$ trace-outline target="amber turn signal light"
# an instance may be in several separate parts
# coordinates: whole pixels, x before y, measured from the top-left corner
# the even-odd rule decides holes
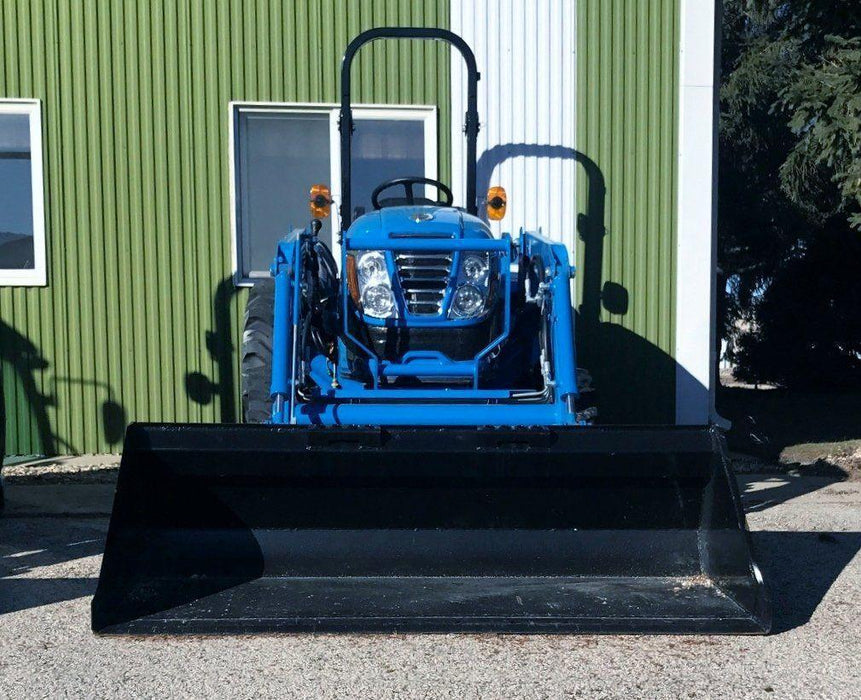
[[[505,215],[507,204],[507,196],[504,188],[499,186],[493,186],[488,189],[486,200],[486,210],[488,219],[494,221],[502,220]]]
[[[313,184],[310,189],[310,197],[309,202],[311,217],[319,219],[325,218],[330,215],[332,202],[330,188],[324,184]]]
[[[350,254],[346,256],[346,266],[347,272],[346,276],[349,293],[357,308],[361,309],[362,307],[361,298],[359,292],[358,279],[357,274],[356,259],[354,255]]]

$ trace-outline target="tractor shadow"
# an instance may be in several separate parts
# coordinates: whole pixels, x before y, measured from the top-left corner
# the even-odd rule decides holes
[[[777,473],[737,473],[736,477],[745,513],[755,513],[768,510],[805,495],[828,487],[846,480],[845,472],[839,476],[808,476],[804,477]]]
[[[221,280],[216,287],[213,297],[214,328],[205,333],[205,346],[216,367],[217,376],[213,379],[198,371],[190,371],[185,376],[185,390],[191,400],[201,405],[207,405],[214,400],[218,400],[220,412],[220,423],[234,423],[239,421],[236,402],[236,393],[234,329],[231,317],[231,303],[241,290],[234,284],[233,276]]]
[[[574,161],[586,175],[586,202],[577,205],[580,212],[574,225],[583,248],[578,273],[581,282],[575,315],[575,337],[579,365],[590,372],[597,392],[598,420],[606,424],[671,424],[675,422],[676,382],[688,383],[688,394],[699,394],[702,400],[708,401],[708,390],[681,368],[671,356],[646,339],[621,325],[603,320],[603,312],[621,316],[627,315],[630,307],[630,292],[620,284],[603,278],[605,239],[610,233],[605,222],[607,190],[605,178],[598,164],[583,153],[572,148],[559,145],[510,143],[492,147],[482,154],[477,164],[478,192],[485,192],[490,185],[494,171],[507,160],[515,158],[531,158]]]

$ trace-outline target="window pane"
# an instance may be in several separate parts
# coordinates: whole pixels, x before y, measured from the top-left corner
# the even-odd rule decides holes
[[[238,229],[241,243],[243,274],[248,277],[251,272],[268,272],[279,240],[293,228],[304,228],[309,222],[309,187],[316,183],[330,183],[329,113],[282,113],[240,112],[238,140]],[[331,246],[331,218],[325,220],[320,237]]]
[[[425,177],[425,141],[423,120],[404,120],[356,119],[352,145],[352,207],[363,207],[367,211],[372,210],[371,193],[380,184],[386,180],[408,176]],[[404,193],[403,187],[395,187],[385,193],[383,197],[402,197]],[[436,193],[429,189],[429,196],[435,197]],[[421,195],[421,188],[416,188],[416,194]]]
[[[25,114],[0,114],[0,269],[35,269],[33,218],[32,167],[29,128],[29,116]]]

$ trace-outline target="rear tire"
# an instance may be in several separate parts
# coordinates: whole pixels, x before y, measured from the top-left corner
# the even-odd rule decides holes
[[[244,423],[264,423],[270,420],[272,403],[270,391],[272,364],[272,347],[274,312],[274,279],[268,278],[255,283],[251,289],[245,311],[241,355],[241,392],[243,419]]]

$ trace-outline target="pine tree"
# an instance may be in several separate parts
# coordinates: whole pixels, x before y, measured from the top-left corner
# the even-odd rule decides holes
[[[832,386],[861,385],[861,306],[853,289],[861,278],[861,54],[861,7],[857,0],[727,0],[724,13],[721,99],[719,201],[719,263],[727,289],[721,306],[724,335],[731,340],[738,376],[755,381],[770,381],[789,386],[806,385]],[[833,283],[822,286],[822,276]]]

